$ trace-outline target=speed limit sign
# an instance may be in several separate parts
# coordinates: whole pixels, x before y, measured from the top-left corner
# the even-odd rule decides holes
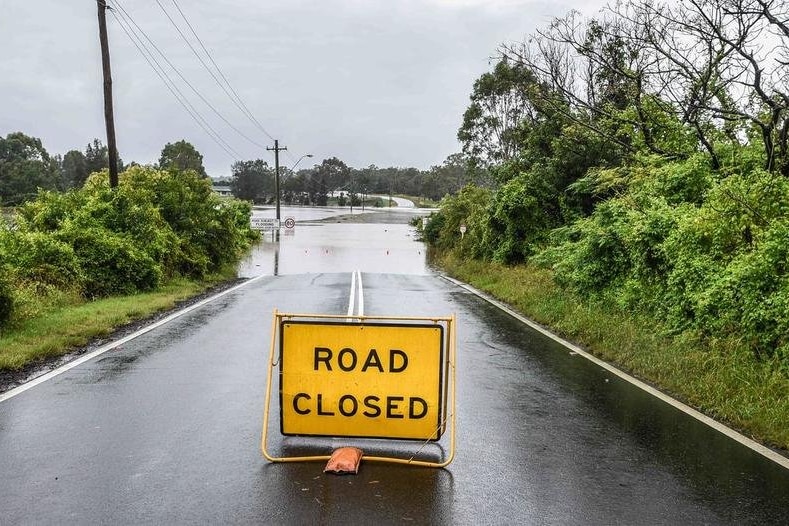
[[[285,217],[284,225],[287,229],[291,229],[295,227],[295,218],[291,217],[287,217],[286,219]]]

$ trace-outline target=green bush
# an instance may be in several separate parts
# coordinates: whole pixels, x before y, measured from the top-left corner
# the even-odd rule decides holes
[[[64,229],[57,234],[59,238],[73,246],[84,275],[84,295],[89,298],[113,295],[132,294],[141,291],[151,290],[161,285],[162,275],[161,266],[132,239],[105,229],[76,227]]]
[[[429,217],[423,233],[425,241],[430,245],[437,246],[439,242],[441,233],[444,228],[444,225],[446,221],[446,217],[440,209],[439,211],[431,213]]]
[[[71,246],[47,234],[40,232],[0,230],[0,258],[13,269],[12,273],[15,281],[33,281],[68,288],[80,288],[82,280],[79,262]]]
[[[648,166],[644,168],[645,172],[644,183],[644,188],[639,188],[639,193],[664,198],[670,205],[677,205],[685,203],[701,204],[716,181],[717,177],[712,171],[709,160],[706,155],[697,154],[684,161],[680,162],[666,163],[659,166]]]
[[[35,200],[29,201],[17,209],[17,220],[20,230],[26,230],[42,232],[53,232],[59,229],[65,221],[69,219],[75,210],[82,209],[88,193],[76,190],[72,190],[64,193],[49,191],[40,191]]]
[[[757,169],[746,175],[732,175],[717,181],[706,165],[694,158],[655,169],[651,178],[639,173],[629,181],[627,189],[599,204],[592,215],[553,232],[550,244],[534,260],[552,268],[556,282],[588,297],[600,297],[626,308],[635,308],[658,315],[676,330],[691,329],[710,336],[743,338],[759,357],[777,357],[789,368],[789,181]]]
[[[88,298],[150,290],[159,286],[164,279],[182,275],[199,279],[235,261],[258,235],[249,226],[250,204],[234,200],[221,199],[212,192],[210,182],[191,171],[162,171],[149,167],[135,166],[122,173],[118,188],[109,188],[107,173],[93,173],[83,187],[65,193],[41,192],[36,199],[21,207],[16,218],[17,231],[0,231],[0,254],[7,263],[14,282],[19,282],[18,293],[26,298],[26,315],[35,315],[35,297],[63,298],[79,290]]]
[[[13,291],[9,281],[8,270],[7,265],[0,264],[0,330],[9,322],[14,310],[14,304]]]
[[[584,295],[596,295],[617,284],[621,284],[632,268],[629,248],[626,243],[628,231],[629,207],[625,201],[613,199],[600,204],[592,216],[577,220],[572,224],[554,231],[551,238],[552,243],[535,258],[536,263],[553,268],[555,279],[560,285],[570,288]]]
[[[229,263],[235,262],[238,258],[250,245],[253,240],[258,239],[258,234],[250,229],[251,206],[247,201],[210,199],[209,204],[214,217],[205,226],[205,235],[201,239],[201,244],[208,255],[210,263],[209,270],[214,271]]]
[[[789,334],[789,284],[789,180],[776,178],[759,169],[745,176],[734,175],[725,179],[713,189],[702,207],[685,217],[664,244],[664,251],[672,257],[663,296],[671,321],[678,326],[690,326],[710,334],[734,334],[744,338],[760,356],[778,354],[786,357]]]
[[[525,262],[540,246],[546,237],[549,230],[560,225],[561,213],[557,198],[558,193],[551,183],[548,175],[537,169],[523,172],[508,181],[493,195],[489,211],[489,223],[488,234],[484,243],[485,249],[494,260],[509,264]]]
[[[439,247],[446,249],[458,248],[461,252],[474,257],[482,257],[489,253],[485,244],[489,236],[488,208],[491,197],[490,190],[467,184],[457,195],[446,197],[441,201],[441,212],[430,217],[426,231],[426,238]],[[463,235],[460,230],[461,225],[466,225],[466,231]]]
[[[192,171],[161,171],[150,167],[134,166],[121,174],[119,188],[109,189],[106,172],[93,174],[82,189],[60,194],[51,192],[42,193],[37,200],[25,206],[20,212],[20,224],[24,229],[54,234],[65,243],[77,243],[81,238],[77,233],[81,231],[90,231],[94,237],[115,237],[122,241],[113,243],[116,248],[128,243],[127,249],[144,255],[159,267],[153,273],[168,278],[179,274],[199,279],[236,260],[257,236],[249,226],[250,204],[235,200],[220,199],[212,192],[209,182]],[[90,279],[95,284],[89,287],[93,296],[100,290],[121,290],[119,284],[125,278],[111,280],[105,271],[101,279]],[[97,286],[96,283],[114,283],[111,287]],[[142,278],[147,283],[153,275]],[[95,234],[98,230],[106,233],[98,236]],[[119,272],[123,266],[113,265]]]
[[[209,180],[198,176],[194,171],[174,172],[164,172],[145,167],[134,167],[124,172],[120,186],[129,188],[148,197],[177,238],[177,248],[172,255],[174,270],[181,274],[199,278],[210,272],[217,270],[226,264],[235,261],[257,236],[248,224],[251,211],[249,203],[236,200],[221,199],[212,192]]]

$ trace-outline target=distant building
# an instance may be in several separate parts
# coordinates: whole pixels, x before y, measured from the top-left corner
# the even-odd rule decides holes
[[[231,187],[227,185],[213,184],[212,187],[213,191],[221,196],[225,196],[228,197],[232,196]]]

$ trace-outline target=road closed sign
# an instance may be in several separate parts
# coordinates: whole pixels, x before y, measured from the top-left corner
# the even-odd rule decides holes
[[[442,416],[442,365],[444,361],[444,327],[438,324],[322,322],[283,320],[280,327],[280,381],[281,431],[283,435],[290,435],[438,440],[443,429]]]

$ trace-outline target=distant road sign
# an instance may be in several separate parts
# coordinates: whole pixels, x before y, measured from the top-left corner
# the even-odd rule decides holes
[[[251,217],[251,228],[258,230],[273,230],[279,227],[279,222],[276,218],[271,218]]]
[[[295,218],[293,217],[286,217],[284,223],[285,228],[290,229],[294,228],[296,223]]]

